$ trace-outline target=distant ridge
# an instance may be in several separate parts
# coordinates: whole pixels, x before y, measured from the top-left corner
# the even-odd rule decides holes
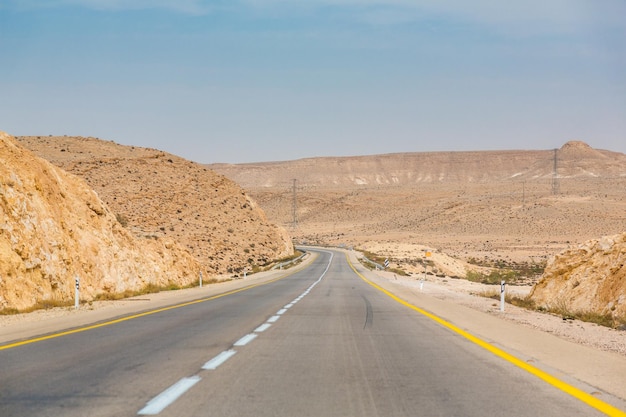
[[[212,164],[207,166],[247,188],[263,188],[287,184],[296,177],[300,186],[327,187],[378,186],[389,185],[405,185],[425,183],[479,183],[489,181],[521,180],[526,181],[552,178],[554,173],[554,150],[509,150],[505,151],[439,152],[418,152],[346,157],[321,157],[279,162],[236,164]],[[585,177],[594,178],[602,177],[613,178],[626,176],[626,154],[596,149],[581,141],[569,141],[556,151],[558,177],[565,178]]]

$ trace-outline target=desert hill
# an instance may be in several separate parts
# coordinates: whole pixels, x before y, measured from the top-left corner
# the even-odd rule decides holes
[[[382,248],[398,244],[423,245],[466,260],[503,260],[533,262],[543,261],[573,244],[606,235],[612,235],[626,230],[626,154],[595,149],[581,141],[571,141],[556,150],[410,153],[338,158],[315,158],[292,161],[251,164],[215,164],[210,167],[239,183],[257,200],[271,220],[290,228],[296,238],[311,242]],[[414,257],[420,257],[422,251],[415,251]]]
[[[74,296],[74,278],[80,277],[81,298],[88,301],[100,294],[140,290],[150,284],[161,286],[172,284],[183,286],[197,281],[201,265],[172,239],[137,239],[117,221],[115,216],[84,181],[37,157],[20,146],[10,135],[0,132],[0,309],[23,309],[45,300],[72,300]]]
[[[325,187],[344,188],[392,185],[408,186],[418,184],[447,183],[481,183],[499,181],[526,181],[552,179],[554,172],[555,149],[538,151],[495,151],[406,153],[348,157],[331,157],[309,158],[291,161],[241,164],[211,164],[211,168],[225,175],[244,187],[250,189],[283,187],[295,178],[302,187]],[[557,169],[559,178],[612,178],[626,176],[626,155],[592,148],[584,142],[571,141],[556,151]]]
[[[236,274],[262,266],[293,254],[293,245],[285,230],[268,221],[260,208],[236,183],[201,165],[158,150],[120,145],[113,142],[92,138],[72,137],[32,136],[17,138],[21,145],[66,171],[84,179],[107,205],[123,225],[136,236],[151,239],[171,239],[187,249],[209,274]]]

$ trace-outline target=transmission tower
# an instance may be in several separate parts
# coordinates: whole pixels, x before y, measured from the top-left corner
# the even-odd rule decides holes
[[[293,227],[293,230],[296,230],[297,226],[297,202],[296,185],[297,179],[293,179],[293,185],[292,192],[293,196],[292,207]]]
[[[557,161],[558,160],[557,155],[558,149],[554,149],[553,166],[552,187],[552,193],[553,195],[557,195],[560,193],[559,186],[558,174]]]

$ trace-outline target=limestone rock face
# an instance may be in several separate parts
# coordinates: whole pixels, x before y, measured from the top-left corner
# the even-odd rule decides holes
[[[559,307],[563,306],[574,312],[594,312],[600,314],[611,314],[615,317],[626,317],[626,233],[603,237],[596,240],[591,240],[577,247],[565,251],[551,259],[547,266],[541,281],[536,284],[530,295],[531,299],[539,306],[550,307]]]
[[[0,308],[27,308],[42,300],[73,300],[75,276],[80,278],[81,299],[89,300],[102,293],[119,293],[128,290],[138,290],[149,284],[164,285],[168,284],[187,285],[197,280],[201,266],[190,254],[171,239],[137,239],[119,223],[115,216],[92,189],[82,180],[37,157],[22,147],[8,134],[0,132]]]

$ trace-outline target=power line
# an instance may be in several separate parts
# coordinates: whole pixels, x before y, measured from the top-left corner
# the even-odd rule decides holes
[[[552,187],[552,194],[554,195],[558,195],[560,191],[559,188],[558,173],[558,169],[557,162],[558,158],[557,155],[558,149],[554,149],[553,166]]]
[[[292,190],[293,196],[292,208],[293,224],[294,231],[297,227],[297,202],[296,185],[297,179],[293,179],[293,192]]]

